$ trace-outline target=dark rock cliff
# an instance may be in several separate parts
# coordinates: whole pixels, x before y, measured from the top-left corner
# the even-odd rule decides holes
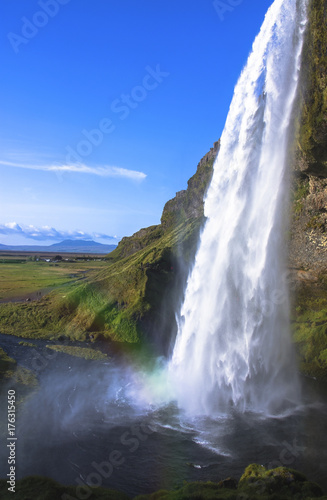
[[[189,179],[187,189],[176,193],[176,197],[168,201],[164,207],[161,219],[161,224],[166,228],[192,218],[203,217],[203,202],[205,194],[212,176],[212,167],[220,146],[220,140],[214,143],[213,147],[200,161],[197,167],[196,173]]]
[[[213,170],[213,164],[219,149],[220,142],[218,140],[211,149],[199,162],[196,172],[188,182],[187,189],[176,193],[175,197],[167,202],[162,213],[161,224],[142,229],[131,236],[122,239],[117,248],[108,257],[112,262],[105,281],[112,290],[111,297],[117,303],[124,302],[124,308],[120,314],[128,316],[130,321],[135,323],[137,332],[136,337],[144,340],[162,353],[168,353],[170,343],[176,332],[176,324],[175,315],[182,299],[189,268],[194,258],[198,242],[199,233],[204,221],[203,209],[204,205],[203,200],[211,179]],[[125,291],[131,287],[130,282],[135,283],[135,294],[129,294]],[[111,286],[119,278],[119,285],[115,287]],[[126,289],[122,290],[121,283],[126,283]],[[103,325],[104,329],[111,330],[110,326]],[[110,336],[116,336],[114,331]]]
[[[301,70],[300,101],[302,108],[298,141],[297,161],[295,166],[296,170],[305,174],[323,178],[327,177],[327,64],[327,0],[311,0],[308,13],[308,23],[305,42],[303,49],[303,61]]]
[[[220,141],[217,141],[206,155],[199,162],[197,168],[196,173],[189,179],[187,189],[177,192],[175,197],[165,204],[161,218],[161,224],[159,225],[141,229],[130,237],[125,237],[120,241],[116,250],[110,254],[111,258],[123,257],[127,257],[141,250],[179,225],[188,221],[201,219],[203,217],[204,197],[212,176],[213,164],[219,150],[220,145]]]
[[[293,281],[293,312],[292,316],[294,339],[298,347],[299,358],[303,372],[309,375],[327,379],[327,28],[327,0],[311,0],[308,13],[308,23],[303,52],[300,87],[297,106],[300,111],[296,137],[295,154],[293,164],[293,189],[290,231],[290,244],[289,255]]]
[[[327,123],[327,0],[311,0],[309,8],[309,19],[304,47],[298,103],[298,107],[301,111],[296,139],[296,145],[295,158],[293,164],[294,175],[293,184],[293,211],[291,225],[290,260],[293,267],[304,269],[313,269],[317,272],[326,272],[327,266]]]

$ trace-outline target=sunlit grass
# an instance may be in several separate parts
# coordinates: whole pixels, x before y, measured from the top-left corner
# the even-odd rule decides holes
[[[8,300],[16,298],[24,297],[49,288],[54,288],[77,280],[84,277],[86,271],[88,275],[98,271],[106,266],[106,262],[98,261],[48,263],[43,261],[35,262],[26,261],[19,263],[2,262],[0,258],[0,300]]]

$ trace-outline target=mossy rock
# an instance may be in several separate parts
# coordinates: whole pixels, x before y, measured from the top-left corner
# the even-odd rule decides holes
[[[251,464],[246,469],[239,482],[239,488],[245,492],[268,496],[278,494],[278,498],[317,498],[322,497],[323,493],[320,487],[315,483],[309,482],[303,474],[297,471],[283,467],[279,467],[268,471],[264,466],[256,464]]]
[[[314,285],[305,285],[298,291],[296,299],[296,306],[293,312],[292,324],[293,334],[293,338],[298,352],[301,370],[305,375],[326,381],[327,379],[327,293],[325,285],[318,286]]]
[[[37,345],[29,342],[24,341],[20,341],[19,344],[20,345],[28,347],[37,347]]]
[[[290,500],[295,498],[298,500],[307,500],[315,498],[325,498],[320,487],[316,484],[308,481],[303,474],[294,470],[281,467],[272,470],[268,470],[263,466],[256,464],[252,464],[247,467],[239,482],[232,478],[226,479],[217,483],[211,482],[197,482],[187,483],[181,488],[171,491],[162,490],[149,495],[140,495],[134,500],[214,500],[218,499],[233,500]]]

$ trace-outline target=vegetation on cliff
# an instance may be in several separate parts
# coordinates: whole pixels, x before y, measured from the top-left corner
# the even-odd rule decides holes
[[[293,181],[293,198],[290,246],[290,265],[295,273],[294,287],[295,293],[293,304],[293,321],[294,339],[297,344],[302,371],[310,376],[326,378],[327,374],[327,203],[327,29],[327,0],[310,0],[307,31],[304,47],[298,107],[301,111],[296,141],[297,147],[293,166],[295,174]]]
[[[326,290],[321,291],[318,287],[309,286],[302,285],[298,293],[294,315],[294,340],[298,348],[301,371],[309,376],[327,380],[327,295]]]
[[[315,498],[326,499],[320,487],[315,483],[308,481],[304,475],[294,470],[282,467],[269,470],[260,465],[253,464],[247,467],[240,480],[229,478],[216,482],[199,482],[185,483],[184,486],[173,491],[161,490],[149,495],[138,495],[134,500],[214,500],[218,499],[241,500],[289,500],[295,498],[299,500],[309,500]],[[36,476],[30,476],[16,482],[15,500],[25,500],[30,497],[36,500],[56,500],[60,498],[64,500],[82,498],[77,493],[77,486],[63,486],[53,480]],[[88,492],[88,500],[129,500],[128,496],[120,492],[99,487],[101,488],[88,488],[89,491],[83,491],[84,498]],[[12,493],[8,492],[6,480],[0,480],[0,493],[3,500],[12,499]]]
[[[299,160],[297,164],[297,169],[308,174],[325,178],[327,174],[327,61],[327,5],[326,0],[310,0],[308,16],[309,21],[306,38],[303,51],[303,62],[301,72],[302,73],[300,89],[302,104],[299,139],[298,143],[299,147]]]

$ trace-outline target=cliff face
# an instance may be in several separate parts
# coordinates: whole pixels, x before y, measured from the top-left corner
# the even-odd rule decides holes
[[[220,145],[220,141],[217,141],[207,154],[201,159],[197,167],[196,173],[189,179],[187,189],[177,192],[175,197],[167,202],[164,207],[160,225],[141,229],[130,237],[125,237],[120,241],[116,250],[110,254],[110,258],[115,259],[123,257],[127,257],[141,250],[181,224],[200,219],[203,217],[204,197],[212,176],[213,164],[219,150]]]
[[[153,344],[162,352],[168,352],[170,339],[174,337],[176,326],[175,314],[182,298],[189,268],[195,256],[199,233],[203,223],[203,200],[212,176],[213,166],[220,144],[218,140],[198,164],[196,172],[188,182],[187,189],[176,193],[175,197],[166,203],[161,218],[161,224],[142,229],[130,237],[123,238],[116,249],[108,257],[111,263],[105,276],[101,276],[101,290],[106,289],[106,294],[115,309],[119,310],[118,314],[124,321],[127,317],[130,325],[134,325],[134,333],[130,341],[146,340]],[[117,340],[126,340],[126,332],[121,336],[122,330],[117,330],[111,321],[102,321],[99,332]],[[130,293],[131,285],[134,289],[134,293]]]
[[[290,256],[290,265],[295,268],[305,270],[311,270],[318,274],[327,273],[327,179],[323,178],[318,178],[312,175],[308,175],[295,180],[294,200],[291,227]]]
[[[161,223],[164,228],[167,228],[184,221],[193,218],[203,217],[203,200],[210,181],[212,176],[212,168],[214,160],[218,153],[220,146],[220,140],[215,142],[213,148],[202,158],[197,167],[196,173],[189,179],[187,189],[176,193],[176,197],[166,203],[161,218]]]
[[[301,71],[300,102],[302,106],[296,166],[296,170],[305,174],[323,178],[327,176],[327,104],[327,4],[326,0],[311,0],[308,15],[309,20],[306,38],[303,50],[303,62]]]
[[[309,19],[303,53],[298,105],[301,110],[296,140],[296,148],[293,166],[293,198],[290,231],[290,266],[293,271],[293,321],[294,339],[297,344],[302,369],[307,375],[327,378],[327,28],[327,0],[311,0],[309,8]]]
[[[291,265],[297,268],[313,269],[317,272],[326,272],[327,262],[327,119],[327,0],[311,0],[309,11],[309,20],[303,52],[303,56],[298,104],[301,111],[296,142],[295,160],[293,167],[295,174],[293,190],[293,196],[294,202],[291,229],[291,247],[290,251]]]

